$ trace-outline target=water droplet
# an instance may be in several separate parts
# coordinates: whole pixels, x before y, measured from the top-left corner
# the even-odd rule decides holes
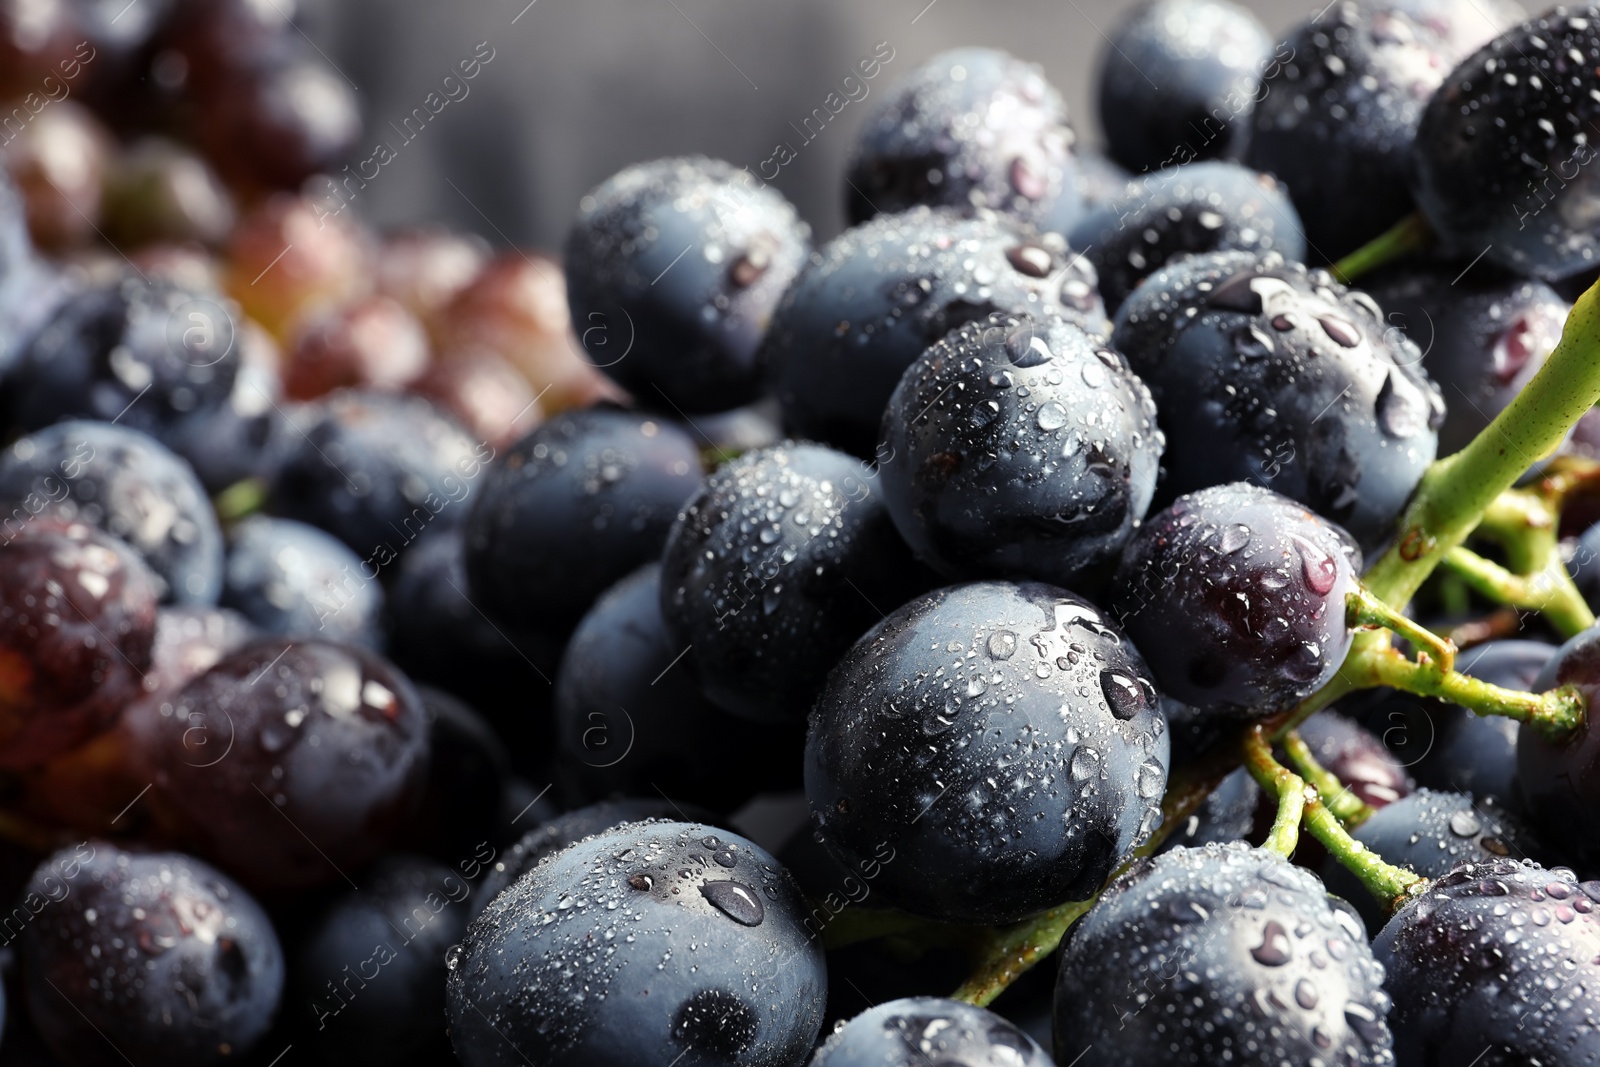
[[[1337,561],[1329,554],[1323,551],[1317,546],[1297,535],[1291,535],[1295,543],[1301,559],[1303,577],[1309,589],[1319,596],[1325,596],[1333,589],[1338,577]]]
[[[1353,1031],[1368,1045],[1378,1046],[1383,1044],[1388,1040],[1389,1034],[1388,1029],[1373,1011],[1362,1004],[1350,1002],[1345,1005],[1344,1016]]]
[[[1144,690],[1134,679],[1110,670],[1106,670],[1101,673],[1101,685],[1103,694],[1112,712],[1117,718],[1125,720],[1131,719],[1149,707],[1149,700]]]
[[[1159,795],[1164,791],[1166,780],[1166,772],[1158,761],[1150,758],[1141,764],[1136,773],[1136,790],[1142,798],[1149,799]]]
[[[1052,431],[1059,429],[1068,423],[1068,414],[1064,406],[1055,401],[1049,401],[1041,406],[1036,415],[1036,423],[1041,430]]]
[[[1470,811],[1458,811],[1451,815],[1448,822],[1451,832],[1462,837],[1472,837],[1481,831],[1481,823]]]
[[[1020,195],[1031,201],[1040,201],[1049,193],[1048,172],[1035,161],[1020,155],[1013,159],[1009,169],[1009,178],[1012,188]]]
[[[1023,369],[1034,367],[1049,362],[1052,358],[1052,352],[1044,337],[1039,336],[1034,323],[1023,323],[1015,328],[1007,335],[1005,343],[1008,357],[1013,366]]]
[[[1091,747],[1084,745],[1079,745],[1075,750],[1069,762],[1069,772],[1072,778],[1078,781],[1086,781],[1098,775],[1100,763],[1099,753]]]
[[[632,888],[639,891],[649,891],[653,886],[653,880],[650,875],[642,873],[637,873],[630,876],[627,880],[627,884]]]
[[[1319,999],[1315,986],[1307,979],[1302,978],[1297,982],[1294,992],[1295,999],[1301,1008],[1309,1011],[1315,1008]]]
[[[1396,375],[1392,369],[1387,376],[1376,401],[1375,409],[1380,428],[1391,437],[1404,440],[1417,435],[1428,427],[1428,413],[1426,407],[1415,399],[1410,391],[1396,388]]]
[[[1285,965],[1292,957],[1292,946],[1287,932],[1281,924],[1274,920],[1269,920],[1264,926],[1262,943],[1251,950],[1251,955],[1254,960],[1264,966],[1275,967]]]
[[[768,249],[764,247],[753,247],[736,259],[729,268],[729,276],[734,286],[742,289],[754,284],[769,270],[772,260]]]
[[[1017,646],[1017,636],[1014,632],[1002,630],[991,635],[986,644],[987,652],[992,659],[999,661],[1008,660],[1015,653]]]
[[[1239,551],[1249,544],[1251,537],[1251,531],[1249,527],[1243,524],[1232,524],[1224,529],[1219,545],[1219,550],[1226,555],[1230,555]]]
[[[1037,244],[1027,243],[1009,249],[1005,255],[1014,269],[1028,276],[1042,278],[1050,273],[1053,263],[1053,258],[1048,250]]]
[[[702,896],[714,906],[736,922],[751,927],[760,925],[764,918],[765,908],[760,898],[753,889],[737,881],[708,881],[699,888]]]
[[[1356,347],[1362,342],[1362,334],[1356,325],[1342,318],[1325,314],[1317,320],[1326,335],[1343,347],[1350,348]]]

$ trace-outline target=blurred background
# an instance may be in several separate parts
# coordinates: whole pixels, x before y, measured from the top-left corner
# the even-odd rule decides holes
[[[738,0],[587,0],[455,0],[447,4],[396,3],[391,0],[322,0],[305,11],[306,30],[357,89],[369,140],[400,143],[394,128],[481,42],[495,54],[459,105],[452,103],[364,191],[363,217],[382,227],[436,219],[494,240],[557,249],[584,192],[628,163],[696,151],[756,169],[780,141],[794,144],[798,157],[773,181],[826,240],[843,226],[842,176],[855,134],[874,99],[938,51],[965,44],[996,46],[1042,65],[1050,81],[1065,95],[1080,142],[1102,143],[1092,95],[1096,65],[1114,26],[1136,5],[1126,0],[885,0],[867,4],[836,0],[768,4]],[[802,145],[795,128],[880,41],[894,52],[862,103],[848,105],[816,139]],[[1245,3],[1277,37],[1320,7],[1299,0],[1251,0]]]

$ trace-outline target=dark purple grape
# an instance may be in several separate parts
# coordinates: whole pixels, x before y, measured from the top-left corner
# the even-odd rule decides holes
[[[465,1067],[519,1063],[578,1063],[600,1067],[635,1067],[680,1059],[738,1067],[800,1064],[813,1049],[828,989],[822,949],[800,926],[805,904],[797,886],[766,852],[746,840],[703,824],[657,822],[625,825],[551,855],[492,902],[447,957],[449,1020],[455,1052]]]
[[[1394,999],[1390,1019],[1397,1061],[1403,1064],[1532,1064],[1591,1064],[1600,1061],[1600,1040],[1588,992],[1600,978],[1600,916],[1595,912],[1600,883],[1578,883],[1571,871],[1507,858],[1459,866],[1410,900],[1388,923],[1373,942],[1373,952],[1388,974],[1384,985]]]
[[[1385,311],[1387,321],[1401,328],[1422,351],[1423,367],[1439,385],[1446,399],[1446,416],[1439,430],[1439,455],[1457,452],[1488,426],[1539,369],[1560,338],[1570,305],[1546,285],[1483,265],[1463,274],[1458,263],[1410,269],[1372,280],[1366,289]]]
[[[820,250],[782,298],[763,344],[762,358],[770,366],[788,430],[862,457],[873,454],[885,405],[906,367],[930,345],[962,323],[980,320],[997,311],[1074,319],[1092,332],[1104,329],[1104,315],[1092,267],[1057,235],[1039,235],[1015,220],[988,212],[970,214],[917,207],[898,214],[879,216],[842,234]]]
[[[1231,772],[1207,796],[1200,808],[1174,829],[1160,847],[1163,852],[1179,847],[1198,847],[1211,843],[1224,844],[1236,841],[1246,841],[1252,836],[1262,798],[1261,790],[1245,768],[1238,768]]]
[[[1068,240],[1094,264],[1107,310],[1112,315],[1142,280],[1169,262],[1186,255],[1218,251],[1277,252],[1290,261],[1303,261],[1307,255],[1301,220],[1278,181],[1233,163],[1203,162],[1165,169],[1131,180],[1120,192],[1086,214],[1071,230]]]
[[[316,919],[293,957],[292,1008],[300,1022],[311,1024],[303,1047],[317,1060],[331,1064],[378,1062],[391,1065],[444,1063],[450,1059],[445,1017],[446,952],[466,933],[470,883],[453,868],[416,856],[396,855],[363,874],[359,888],[342,894]]]
[[[1582,865],[1600,865],[1600,838],[1594,830],[1600,822],[1600,732],[1592,716],[1572,735],[1559,741],[1548,740],[1539,730],[1525,729],[1518,732],[1516,751],[1516,785],[1530,820],[1538,831],[1565,856]],[[1544,666],[1529,688],[1535,693],[1561,686],[1574,686],[1590,707],[1600,700],[1600,625],[1586,630],[1567,641]]]
[[[505,743],[485,717],[455,697],[440,690],[419,686],[418,692],[429,727],[428,790],[421,806],[420,832],[406,835],[409,847],[426,850],[444,863],[456,863],[492,845],[499,837],[511,779],[511,758]]]
[[[569,802],[580,803],[615,795],[663,795],[729,812],[757,793],[798,787],[804,729],[798,723],[773,726],[734,717],[706,697],[682,645],[670,636],[661,609],[661,565],[652,563],[637,570],[604,593],[580,622],[567,645],[555,678],[554,713],[559,752],[555,773]]]
[[[222,586],[223,540],[210,500],[186,463],[148,435],[129,428],[104,422],[68,421],[49,426],[18,440],[0,456],[0,512],[12,516],[45,513],[95,526],[123,540],[140,553],[157,577],[163,602],[196,605],[214,604]]]
[[[474,442],[456,423],[421,398],[355,390],[338,392],[293,413],[289,448],[273,475],[268,510],[322,528],[340,538],[374,570],[388,566],[427,530],[453,527],[466,519],[465,501],[482,487],[477,481],[496,452],[488,443]]]
[[[693,157],[631,165],[587,194],[566,243],[564,266],[572,324],[588,360],[635,395],[640,403],[669,412],[720,412],[756,400],[763,392],[765,369],[756,352],[775,306],[810,254],[810,231],[789,202],[773,188],[724,162]]]
[[[1289,707],[1327,682],[1340,667],[1353,637],[1346,624],[1346,598],[1356,587],[1360,554],[1343,530],[1283,496],[1245,482],[1191,492],[1145,522],[1128,546],[1114,583],[1113,608],[1130,639],[1143,652],[1163,693],[1188,705],[1231,715],[1264,715]]]
[[[1541,854],[1539,843],[1520,821],[1489,798],[1475,800],[1471,795],[1422,789],[1380,809],[1352,831],[1353,838],[1386,862],[1431,879],[1441,877],[1462,864],[1487,862],[1506,857],[1521,859]],[[1389,919],[1370,892],[1341,864],[1330,857],[1321,863],[1321,874],[1330,891],[1350,901],[1360,913],[1370,933],[1376,935]]]
[[[1167,439],[1166,478],[1158,493],[1173,495],[1234,481],[1254,481],[1297,500],[1348,529],[1368,551],[1383,543],[1435,452],[1445,403],[1420,366],[1420,351],[1387,323],[1371,298],[1338,285],[1327,273],[1283,261],[1279,256],[1230,252],[1200,255],[1179,261],[1149,277],[1119,309],[1113,342],[1153,392]]]
[[[469,595],[463,552],[463,532],[459,528],[436,530],[416,543],[398,562],[386,595],[389,611],[388,655],[412,678],[449,691],[486,713],[501,733],[519,747],[533,739],[528,731],[540,718],[559,651],[548,639],[523,631],[508,633],[488,620]]]
[[[1112,564],[1150,505],[1164,444],[1150,394],[1121,355],[1074,322],[998,313],[954,330],[911,364],[891,397],[884,416],[877,481],[894,524],[919,558],[950,578],[1023,577],[1073,587]]]
[[[378,855],[409,825],[426,788],[429,751],[428,723],[415,689],[391,665],[365,650],[313,641],[268,639],[241,648],[167,698],[130,705],[122,724],[134,750],[131,759],[153,785],[145,799],[162,836],[181,842],[263,892],[287,892],[341,880]]]
[[[474,917],[500,894],[549,856],[575,843],[626,824],[652,820],[691,819],[702,822],[708,814],[693,805],[675,807],[672,801],[666,798],[646,799],[614,798],[588,805],[541,821],[525,815],[523,825],[534,824],[490,864],[473,897]]]
[[[1129,170],[1148,172],[1196,160],[1240,157],[1248,141],[1251,113],[1260,98],[1260,80],[1276,71],[1273,42],[1262,23],[1249,11],[1226,0],[1158,0],[1131,8],[1102,47],[1096,85],[1100,120],[1111,156]],[[1280,62],[1286,50],[1281,44],[1276,51]]]
[[[126,704],[142,695],[157,630],[157,578],[126,544],[86,524],[45,516],[34,518],[24,513],[20,522],[13,516],[4,523],[0,552],[0,766],[11,769],[40,764],[69,750],[107,727]]]
[[[24,930],[21,940],[29,1014],[48,1046],[64,1063],[93,1067],[139,1063],[220,1064],[248,1055],[266,1033],[278,1008],[284,980],[284,959],[266,912],[237,884],[205,863],[180,853],[130,853],[103,841],[64,848],[39,866],[23,898],[36,917]]]
[[[1068,900],[1087,899],[1158,823],[1167,774],[1169,740],[1154,688],[1140,656],[1096,608],[1074,595],[1048,585],[981,582],[934,591],[903,606],[863,636],[833,671],[811,717],[806,754],[806,790],[817,830],[834,858],[849,871],[893,849],[872,887],[886,905],[939,920],[988,924],[1013,921]]]
[[[989,208],[1012,215],[1043,230],[1064,233],[1074,223],[1082,207],[1071,149],[1075,139],[1061,94],[1047,82],[1040,67],[997,49],[969,47],[939,53],[915,69],[872,108],[861,129],[846,179],[845,201],[851,223],[860,223],[878,214],[899,212],[918,205]]]
[[[667,539],[660,572],[661,610],[678,654],[686,650],[707,697],[743,718],[772,723],[800,723],[809,711],[829,671],[851,644],[877,620],[935,582],[910,559],[889,515],[877,476],[853,457],[817,445],[785,444],[743,455],[719,468],[687,503]]]
[[[1284,182],[1306,228],[1307,244],[1320,262],[1337,259],[1381,233],[1413,209],[1407,182],[1418,124],[1430,96],[1462,56],[1424,21],[1391,4],[1364,4],[1351,0],[1339,0],[1296,29],[1278,51],[1283,58],[1261,85],[1245,160],[1252,168],[1273,174]]]
[[[562,414],[532,431],[495,463],[472,505],[465,532],[465,561],[473,603],[503,626],[564,636],[604,590],[659,553],[678,510],[702,482],[695,440],[677,424],[639,413],[598,408]]]
[[[281,55],[259,61],[253,70],[233,72],[212,90],[196,94],[196,135],[209,160],[235,182],[257,188],[295,190],[317,173],[331,171],[352,152],[362,132],[359,105],[351,84],[325,62],[308,56]]]
[[[1378,736],[1349,718],[1334,711],[1324,711],[1314,715],[1298,727],[1298,732],[1317,762],[1340,779],[1358,799],[1370,807],[1380,809],[1411,794],[1414,786],[1403,765],[1389,750]]]
[[[1090,1050],[1104,1062],[1129,1067],[1230,1064],[1247,1067],[1321,1063],[1368,1067],[1393,1064],[1382,968],[1375,963],[1358,918],[1336,906],[1316,876],[1267,851],[1238,843],[1172,850],[1138,864],[1109,887],[1092,910],[1073,926],[1062,953],[1055,993],[1055,1050],[1057,1063],[1068,1063]]]
[[[67,300],[38,332],[7,378],[7,407],[11,424],[28,431],[68,418],[89,418],[121,424],[165,440],[178,420],[222,406],[230,395],[239,362],[233,327],[239,313],[230,300],[163,282],[131,277],[112,283],[90,287]]]
[[[1593,267],[1600,258],[1600,224],[1595,221],[1596,194],[1584,168],[1595,159],[1592,125],[1600,113],[1600,25],[1589,9],[1558,7],[1501,34],[1454,69],[1428,101],[1417,132],[1411,183],[1420,209],[1447,248],[1466,257],[1479,255],[1522,274],[1553,280]]]
[[[238,611],[264,634],[355,644],[380,652],[383,644],[380,616],[384,605],[383,589],[362,559],[337,538],[314,527],[291,520],[252,516],[231,529],[221,603]]]
[[[1001,1016],[967,1003],[933,996],[918,996],[881,1003],[837,1026],[808,1063],[808,1067],[885,1067],[892,1064],[938,1064],[942,1067],[961,1067],[994,1064],[1009,1067],[1054,1067],[1048,1055],[1031,1037]]]

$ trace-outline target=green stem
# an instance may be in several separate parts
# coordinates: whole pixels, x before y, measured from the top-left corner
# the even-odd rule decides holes
[[[1444,672],[1453,671],[1456,648],[1447,638],[1442,638],[1408,618],[1399,611],[1372,594],[1367,588],[1358,584],[1358,588],[1347,595],[1347,625],[1352,628],[1371,627],[1387,629],[1409,641],[1418,651],[1419,658],[1426,658]]]
[[[1570,637],[1594,624],[1595,617],[1558,558],[1549,559],[1539,571],[1526,575],[1516,574],[1462,546],[1458,546],[1445,554],[1441,562],[1480,594],[1499,603],[1514,607],[1539,611],[1564,637]]]
[[[1246,733],[1243,746],[1245,763],[1258,784],[1271,795],[1280,798],[1290,790],[1301,794],[1304,803],[1303,820],[1306,828],[1340,864],[1346,867],[1381,904],[1391,911],[1426,884],[1424,879],[1407,870],[1390,865],[1353,838],[1322,802],[1316,789],[1277,762],[1273,755],[1266,725],[1258,724]]]
[[[1348,828],[1353,829],[1361,825],[1374,813],[1374,809],[1369,806],[1334,774],[1322,766],[1297,732],[1291,731],[1283,739],[1284,748],[1295,769],[1316,789],[1333,815]]]
[[[1420,213],[1414,212],[1401,220],[1388,230],[1339,260],[1329,268],[1339,281],[1348,284],[1356,278],[1386,264],[1430,245],[1434,239],[1432,231]]]
[[[258,477],[247,477],[229,486],[216,495],[212,503],[220,519],[224,524],[238,521],[262,509],[265,505],[268,489],[266,482]]]
[[[1578,298],[1565,324],[1562,339],[1531,380],[1489,426],[1462,450],[1430,465],[1398,525],[1396,542],[1365,575],[1366,586],[1378,597],[1397,607],[1407,603],[1449,550],[1463,544],[1489,506],[1535,462],[1553,452],[1562,443],[1569,428],[1600,399],[1600,291],[1593,287]]]
[[[1368,656],[1365,665],[1377,684],[1463,706],[1480,715],[1497,715],[1514,719],[1554,740],[1560,740],[1584,725],[1586,714],[1585,700],[1575,688],[1565,686],[1542,693],[1530,693],[1498,687],[1457,672],[1444,673],[1429,665],[1416,663],[1390,649]]]

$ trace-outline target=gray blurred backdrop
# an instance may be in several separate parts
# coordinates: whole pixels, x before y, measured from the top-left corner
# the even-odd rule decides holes
[[[918,63],[946,48],[969,43],[1000,47],[1039,64],[1067,98],[1080,142],[1100,141],[1092,91],[1104,37],[1133,4],[1126,0],[821,0],[435,0],[307,0],[307,33],[358,91],[371,146],[384,139],[398,154],[362,192],[358,206],[366,220],[385,228],[436,220],[494,241],[557,250],[582,193],[629,162],[699,152],[756,170],[782,140],[799,152],[773,184],[793,200],[823,240],[842,227],[842,175],[853,139],[866,110]],[[882,41],[895,52],[863,101],[849,104],[813,141],[802,145],[796,127]],[[409,143],[396,132],[403,118],[441,89],[441,81],[482,44],[493,56]],[[1246,0],[1276,36],[1322,7],[1300,0]]]

